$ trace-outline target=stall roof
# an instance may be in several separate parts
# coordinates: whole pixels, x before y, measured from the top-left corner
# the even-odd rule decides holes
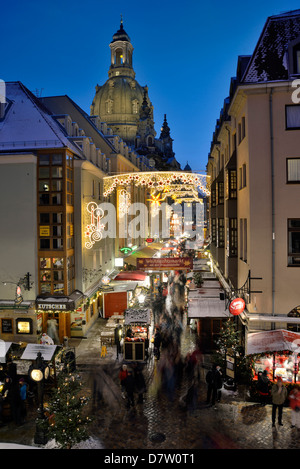
[[[188,318],[202,318],[206,317],[223,318],[228,318],[229,312],[225,310],[225,302],[218,298],[210,297],[212,298],[203,297],[201,298],[190,298],[188,304]]]
[[[146,308],[147,309],[131,309],[125,310],[124,319],[124,324],[126,325],[134,323],[143,323],[150,324],[150,309]]]
[[[121,272],[113,279],[116,281],[125,281],[123,280],[132,281],[144,281],[148,275],[148,274],[142,271],[126,271],[128,272],[123,271],[125,272]]]
[[[277,330],[263,331],[262,332],[252,333],[249,334],[247,340],[246,355],[256,354],[261,353],[269,353],[286,350],[293,352],[299,349],[300,354],[300,333],[289,331],[282,329]]]
[[[5,363],[6,361],[6,355],[12,344],[12,342],[6,342],[2,340],[0,342],[0,363]]]

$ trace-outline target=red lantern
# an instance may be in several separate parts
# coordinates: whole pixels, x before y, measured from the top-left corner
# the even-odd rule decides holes
[[[229,310],[232,315],[238,315],[242,313],[244,311],[245,307],[245,301],[241,298],[236,298],[231,302],[229,306]]]

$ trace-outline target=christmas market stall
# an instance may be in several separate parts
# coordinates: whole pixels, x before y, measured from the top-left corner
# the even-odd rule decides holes
[[[149,331],[151,311],[149,308],[130,309],[125,311],[124,320],[124,332],[123,355],[124,361],[145,361],[148,353],[149,341]]]
[[[282,329],[278,330],[263,331],[249,334],[247,341],[246,354],[252,358],[253,362],[252,368],[253,380],[257,380],[260,372],[266,371],[270,380],[273,381],[280,377],[286,384],[300,382],[299,364],[300,358],[300,333]]]

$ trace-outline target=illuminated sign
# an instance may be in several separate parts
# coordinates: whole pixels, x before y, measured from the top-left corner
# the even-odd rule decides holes
[[[232,315],[238,315],[242,313],[244,311],[245,307],[245,301],[241,298],[236,298],[231,302],[229,306],[229,310]]]
[[[132,248],[130,247],[122,247],[124,248],[120,248],[120,251],[124,254],[129,254],[127,253],[132,252]]]

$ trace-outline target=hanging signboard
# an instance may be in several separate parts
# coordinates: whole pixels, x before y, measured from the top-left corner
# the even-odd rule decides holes
[[[245,307],[245,301],[241,298],[236,298],[230,303],[229,308],[229,312],[233,315],[235,316],[240,314],[244,311]]]
[[[231,378],[233,378],[235,377],[234,368],[235,361],[233,357],[227,354],[226,355],[226,375]]]
[[[153,270],[188,270],[193,269],[193,259],[188,257],[172,257],[170,258],[137,258],[137,269],[140,270],[148,270],[146,269]]]

